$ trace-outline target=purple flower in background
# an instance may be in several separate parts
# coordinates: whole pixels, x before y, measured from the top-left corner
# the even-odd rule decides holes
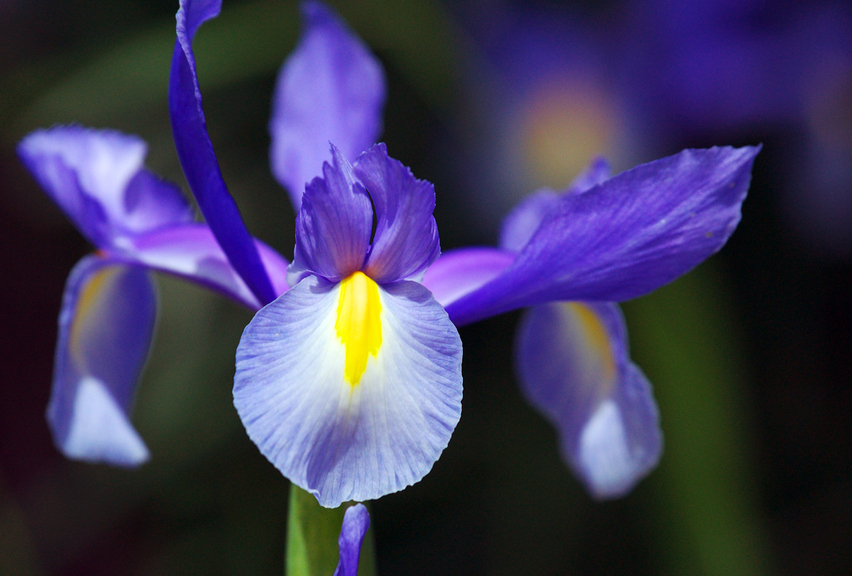
[[[127,417],[135,379],[146,354],[155,307],[146,269],[163,270],[205,284],[258,311],[244,332],[238,350],[233,400],[250,438],[285,476],[315,495],[323,506],[380,497],[417,482],[427,473],[447,445],[461,413],[461,344],[455,327],[520,307],[534,307],[521,327],[518,349],[519,372],[529,397],[559,427],[567,459],[596,496],[624,494],[656,462],[661,448],[656,411],[647,381],[628,359],[623,321],[614,302],[640,296],[680,276],[721,248],[737,225],[757,148],[688,150],[606,179],[606,167],[598,163],[565,194],[542,193],[521,206],[507,218],[501,248],[464,248],[440,255],[432,184],[417,179],[380,144],[373,144],[381,125],[384,84],[380,66],[347,27],[320,3],[305,3],[306,35],[281,71],[271,123],[273,171],[298,207],[295,255],[292,265],[250,236],[225,185],[206,129],[191,42],[200,24],[218,14],[221,3],[183,1],[177,16],[177,38],[170,79],[170,112],[178,157],[207,224],[193,224],[177,191],[141,168],[145,145],[130,137],[72,127],[34,133],[18,147],[26,165],[100,250],[92,261],[118,267],[114,283],[96,267],[72,273],[61,320],[53,394],[63,406],[53,433],[68,456],[133,464],[148,456]],[[130,161],[123,153],[132,143],[138,150]]]
[[[677,138],[740,136],[746,131],[781,132],[778,145],[789,171],[781,177],[780,192],[788,221],[801,238],[825,256],[844,256],[852,250],[852,119],[849,112],[852,93],[852,8],[848,3],[793,0],[774,2],[720,2],[712,0],[684,3],[653,0],[626,3],[627,25],[623,38],[620,77],[647,142],[658,146],[675,143]]]
[[[492,235],[502,218],[521,197],[532,189],[564,186],[595,158],[603,154],[618,165],[633,165],[624,157],[629,138],[626,134],[622,100],[611,87],[604,40],[594,26],[567,4],[544,7],[505,1],[490,2],[487,12],[474,2],[451,2],[452,7],[487,59],[488,66],[474,67],[477,72],[466,77],[473,101],[468,104],[474,111],[485,109],[487,113],[472,116],[480,121],[471,130],[469,121],[459,123],[466,129],[460,138],[468,148],[469,164],[462,173],[478,215],[475,225]]]

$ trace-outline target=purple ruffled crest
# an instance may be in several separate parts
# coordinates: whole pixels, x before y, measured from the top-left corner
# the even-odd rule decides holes
[[[385,144],[379,143],[360,155],[353,164],[349,163],[336,147],[332,144],[332,163],[323,165],[324,178],[315,178],[307,187],[297,221],[297,237],[294,260],[287,277],[292,286],[309,272],[335,283],[360,269],[380,285],[404,279],[421,280],[424,273],[440,253],[439,236],[432,212],[435,204],[434,188],[429,182],[416,179],[407,167],[388,156]],[[373,231],[374,210],[376,225]]]

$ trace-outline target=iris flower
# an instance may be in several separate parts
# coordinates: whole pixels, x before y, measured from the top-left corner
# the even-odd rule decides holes
[[[237,351],[234,400],[249,437],[282,473],[327,506],[379,497],[420,481],[447,445],[462,410],[461,344],[455,327],[518,308],[533,307],[519,339],[520,372],[531,400],[544,409],[560,431],[568,459],[596,494],[622,494],[656,462],[660,448],[657,415],[647,382],[628,358],[623,320],[612,303],[640,296],[680,276],[721,248],[738,223],[757,147],[688,150],[605,179],[605,166],[598,164],[565,194],[535,196],[509,216],[501,248],[463,248],[441,254],[434,211],[435,190],[376,144],[385,92],[381,66],[348,28],[321,3],[304,4],[306,32],[279,75],[271,125],[273,170],[298,208],[294,262],[289,262],[250,236],[226,187],[207,133],[191,42],[200,25],[219,13],[220,2],[183,0],[177,16],[177,37],[170,78],[170,112],[178,156],[206,224],[192,223],[177,190],[142,169],[144,145],[134,137],[70,127],[33,133],[18,148],[26,165],[100,251],[72,272],[63,304],[50,418],[57,444],[68,456],[126,464],[140,463],[148,454],[127,418],[135,381],[146,354],[155,307],[147,269],[174,273],[213,288],[258,311],[245,330]]]

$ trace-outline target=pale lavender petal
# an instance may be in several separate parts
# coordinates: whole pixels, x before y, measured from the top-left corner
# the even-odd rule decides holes
[[[461,362],[462,347],[458,334],[443,309],[420,284],[404,281],[379,288],[381,344],[368,356],[359,380],[348,380],[347,351],[337,330],[341,284],[328,284],[312,275],[256,314],[244,332],[237,350],[234,402],[247,432],[263,454],[292,482],[315,495],[322,506],[335,507],[348,500],[364,501],[401,490],[424,477],[447,445],[460,416],[462,391]]]
[[[19,143],[17,150],[21,159],[45,190],[90,241],[98,247],[107,248],[119,237],[130,236],[177,223],[192,221],[193,215],[189,205],[175,186],[159,179],[145,169],[143,165],[147,150],[146,143],[137,137],[108,130],[94,130],[73,125],[32,132]]]
[[[188,224],[159,230],[152,233],[128,239],[120,245],[115,257],[129,263],[135,263],[182,277],[218,291],[255,310],[260,308],[261,304],[233,268],[209,228],[203,224]],[[289,289],[286,279],[288,262],[275,251],[260,241],[254,240],[265,267],[269,274],[276,295],[282,294]]]
[[[617,305],[560,302],[538,306],[526,312],[520,324],[516,349],[518,374],[525,395],[558,429],[561,454],[593,496],[604,499],[622,496],[655,467],[661,454],[662,444],[658,413],[649,384],[639,368],[630,361],[623,318]]]
[[[492,281],[450,304],[446,309],[455,323],[463,324],[516,308],[557,300],[621,301],[648,293],[687,272],[722,247],[739,222],[741,205],[749,186],[751,165],[760,147],[686,150],[676,155],[639,166],[610,179],[584,193],[563,196],[557,209],[548,214],[512,265]]]
[[[357,576],[358,565],[362,543],[370,524],[369,512],[365,506],[360,503],[350,507],[345,511],[339,539],[339,562],[333,576]]]
[[[362,186],[356,181],[350,164],[333,145],[333,164],[323,164],[323,178],[316,178],[307,186],[296,224],[296,243],[293,263],[290,268],[289,283],[294,286],[306,273],[312,273],[333,281],[337,281],[362,268],[369,248],[373,215],[370,199]]]
[[[432,214],[435,206],[435,189],[428,181],[416,179],[408,168],[398,161],[389,157],[385,145],[380,143],[358,157],[354,165],[354,173],[366,187],[375,208],[376,225],[374,237],[366,268],[367,274],[377,282],[381,283],[403,279],[420,280],[424,272],[440,254],[440,246],[436,222]]]
[[[66,285],[60,317],[51,396],[47,411],[47,418],[57,447],[69,458],[128,466],[139,465],[149,458],[148,450],[130,422],[129,415],[138,378],[148,353],[157,311],[156,294],[150,275],[142,268],[122,265],[101,256],[89,256],[80,261],[70,275]]]
[[[319,2],[304,2],[302,8],[305,30],[298,45],[282,67],[275,90],[270,131],[272,139],[270,157],[273,174],[288,191],[294,206],[298,211],[305,185],[321,173],[323,161],[330,161],[329,142],[333,142],[349,162],[376,142],[382,126],[381,114],[385,98],[385,83],[381,65],[367,48],[329,8]]]
[[[492,247],[474,247],[453,250],[443,253],[425,273],[422,284],[431,291],[436,300],[445,307],[461,297],[476,290],[500,274],[512,264],[516,256],[514,253]]]
[[[222,0],[181,0],[177,17],[177,38],[172,61],[169,85],[169,108],[175,145],[186,178],[204,217],[231,263],[260,302],[267,303],[275,298],[275,294],[254,243],[242,220],[239,211],[224,182],[206,127],[194,57],[191,43],[197,28],[205,21],[218,15]]]

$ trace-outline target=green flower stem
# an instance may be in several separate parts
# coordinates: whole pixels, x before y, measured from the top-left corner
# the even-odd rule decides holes
[[[345,511],[351,504],[345,504],[335,509],[321,507],[314,496],[291,483],[289,502],[285,576],[332,576],[337,566],[339,557],[338,540]],[[362,545],[358,572],[359,576],[375,576],[375,559],[372,526],[366,534]]]

